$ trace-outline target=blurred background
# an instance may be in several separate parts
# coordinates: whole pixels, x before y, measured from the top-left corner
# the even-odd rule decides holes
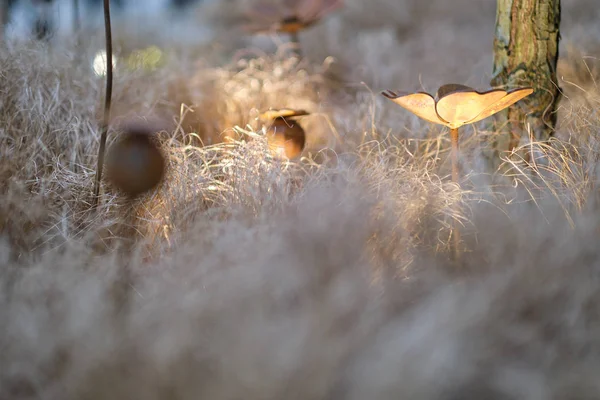
[[[323,109],[350,98],[377,103],[378,112],[371,116],[372,122],[380,123],[380,131],[410,129],[412,137],[424,135],[421,122],[389,102],[383,102],[374,95],[384,89],[434,92],[444,83],[459,83],[482,89],[490,87],[496,4],[494,0],[368,0],[345,0],[343,6],[298,35],[307,66],[323,66],[320,71],[328,80],[325,85],[336,93],[314,93],[312,105]],[[288,35],[271,33],[251,34],[244,28],[257,22],[266,5],[276,8],[283,3],[272,0],[112,0],[111,5],[116,72],[139,59],[154,65],[169,63],[169,79],[179,78],[162,97],[162,102],[170,102],[176,113],[182,104],[197,106],[207,94],[201,83],[216,77],[202,68],[233,66],[242,58],[256,58],[275,53],[290,42]],[[81,51],[95,66],[102,65],[104,44],[102,0],[8,0],[8,10],[5,16],[6,34],[9,43],[37,38],[53,47],[70,47],[75,37],[83,42]],[[600,9],[594,0],[562,0],[562,15],[559,70],[561,85],[567,91],[593,83],[587,70],[600,46]],[[228,113],[228,120],[206,135],[212,137],[236,124],[243,126],[252,121],[252,116],[237,118]],[[312,129],[311,143],[332,145],[331,133],[318,133],[324,129]],[[279,106],[307,107],[302,101],[305,96],[291,96]],[[340,117],[337,126],[341,136],[356,128]],[[263,105],[268,108],[275,105],[266,101]],[[200,130],[197,125],[189,127],[195,131]],[[589,55],[587,63],[580,62]],[[82,35],[73,35],[79,29]]]
[[[490,78],[496,2],[492,0],[433,0],[425,2],[418,0],[346,0],[340,10],[329,15],[313,28],[300,33],[306,55],[318,63],[331,55],[353,72],[352,80],[366,82],[379,87],[397,86],[410,90],[421,84],[431,91],[449,80],[476,86],[487,86]],[[230,60],[235,50],[246,47],[272,49],[279,43],[287,40],[284,36],[266,35],[252,36],[243,31],[243,25],[253,22],[248,14],[258,4],[259,0],[111,0],[111,6],[117,46],[121,50],[147,47],[151,45],[170,48],[184,48],[189,52],[195,50],[208,62],[217,63]],[[76,28],[74,13],[77,8],[82,31],[88,35],[102,35],[102,0],[7,0],[6,35],[12,41],[40,35],[55,43],[65,42]],[[571,46],[588,49],[598,46],[600,39],[599,8],[595,0],[562,0],[562,51]],[[261,0],[260,5],[268,1],[275,5],[275,0]]]

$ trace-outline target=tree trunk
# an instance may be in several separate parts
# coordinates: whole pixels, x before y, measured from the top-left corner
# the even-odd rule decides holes
[[[533,140],[545,140],[553,135],[556,122],[556,108],[560,94],[556,74],[558,54],[560,15],[560,0],[497,0],[496,32],[494,42],[494,58],[492,86],[501,86],[507,88],[529,86],[534,88],[534,93],[522,100],[517,104],[497,114],[497,128],[501,133],[496,136],[492,146],[496,155],[504,150],[512,151],[524,139],[528,139],[527,126],[531,128],[530,133]]]
[[[0,0],[0,25],[1,23],[0,32],[0,40],[4,40],[5,34],[6,34],[6,30],[9,19],[9,4],[8,0]]]
[[[81,26],[80,19],[80,7],[79,0],[72,0],[73,14],[73,19],[72,23],[73,25],[73,31],[74,35],[80,35]]]

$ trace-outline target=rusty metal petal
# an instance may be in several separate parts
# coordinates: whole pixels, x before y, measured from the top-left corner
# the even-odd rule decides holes
[[[489,106],[473,119],[468,123],[474,123],[490,116],[514,104],[524,98],[533,93],[533,88],[519,88],[508,91],[505,96]]]
[[[461,84],[457,84],[453,83],[451,84],[446,84],[441,86],[438,90],[436,95],[436,99],[439,99],[449,94],[454,92],[465,91],[476,91],[476,90],[470,87]]]
[[[468,123],[505,96],[506,92],[502,90],[492,90],[482,93],[472,90],[465,90],[452,92],[440,98],[437,102],[435,107],[437,112],[440,117],[448,122],[451,128],[456,128]]]
[[[427,93],[421,92],[411,93],[399,92],[397,93],[389,90],[383,92],[381,94],[404,108],[410,111],[419,117],[431,122],[448,126],[448,122],[440,118],[435,108],[435,101],[433,97]]]
[[[280,109],[272,109],[264,112],[260,114],[259,118],[264,121],[271,121],[277,118],[290,118],[309,115],[309,112],[302,109],[298,110],[287,108]]]

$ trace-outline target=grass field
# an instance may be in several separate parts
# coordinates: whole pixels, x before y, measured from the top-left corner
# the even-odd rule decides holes
[[[590,399],[599,397],[600,333],[600,230],[598,184],[600,117],[600,10],[593,0],[564,0],[559,70],[562,91],[556,137],[547,143],[521,143],[533,161],[506,154],[500,173],[485,168],[486,140],[495,134],[489,120],[465,129],[461,142],[461,165],[466,177],[460,187],[450,182],[448,131],[418,119],[379,94],[382,89],[435,91],[441,84],[453,82],[486,89],[491,76],[495,2],[486,0],[410,0],[347,1],[345,8],[299,38],[306,56],[302,61],[286,55],[285,38],[238,36],[233,26],[241,21],[234,3],[198,10],[198,25],[212,17],[210,38],[179,37],[173,33],[186,30],[167,24],[150,36],[142,21],[114,20],[117,53],[111,126],[147,117],[167,128],[159,136],[170,167],[163,185],[145,197],[130,202],[104,182],[100,207],[95,214],[91,206],[105,80],[94,73],[91,61],[104,44],[101,30],[82,38],[82,48],[76,50],[71,40],[3,45],[0,60],[0,399],[402,399]],[[272,159],[255,117],[269,107],[303,108],[313,113],[302,120],[309,137],[302,159],[289,162]],[[131,51],[155,44],[163,50],[163,62],[155,70],[125,70],[123,61]],[[450,234],[455,223],[461,225],[462,254],[452,261]]]

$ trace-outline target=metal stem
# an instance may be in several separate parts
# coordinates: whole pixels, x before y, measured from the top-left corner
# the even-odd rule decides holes
[[[454,128],[450,130],[451,142],[451,147],[452,173],[452,181],[459,184],[459,166],[458,161],[459,145],[458,140],[459,138],[458,133],[458,128]]]
[[[295,31],[290,33],[290,40],[293,46],[293,50],[296,55],[299,59],[302,59],[303,55],[302,50],[300,44],[298,31]]]
[[[450,130],[451,142],[451,150],[452,172],[452,181],[460,185],[459,166],[458,160],[459,150],[459,141],[458,128],[453,128]],[[454,258],[457,259],[460,252],[459,247],[460,243],[460,239],[459,224],[455,221],[453,225],[453,230],[452,234]]]
[[[110,0],[104,0],[104,14],[105,24],[106,46],[106,87],[104,113],[101,128],[100,144],[98,154],[97,172],[96,175],[94,189],[93,208],[96,209],[98,205],[101,179],[104,165],[104,159],[110,115],[113,79],[112,52],[112,40],[110,14]]]
[[[81,27],[80,20],[80,11],[79,0],[72,0],[73,14],[73,30],[74,34],[78,35],[80,31]]]

